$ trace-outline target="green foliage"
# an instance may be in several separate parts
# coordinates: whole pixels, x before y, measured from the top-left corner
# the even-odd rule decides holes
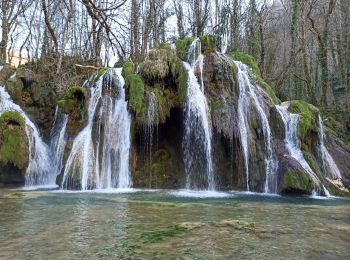
[[[207,55],[211,53],[216,51],[216,45],[215,36],[211,35],[203,35],[205,36],[201,36],[200,39],[202,51],[205,55]]]
[[[3,165],[12,164],[19,169],[25,169],[27,165],[28,155],[29,154],[27,137],[25,131],[25,122],[22,116],[18,112],[14,111],[8,111],[3,113],[0,117],[0,163]]]
[[[289,109],[292,113],[295,113],[300,114],[301,118],[300,118],[298,134],[299,134],[300,139],[304,139],[309,131],[313,131],[317,133],[318,131],[318,124],[317,124],[319,109],[314,106],[302,100],[296,100],[291,102]]]
[[[128,104],[130,108],[134,111],[137,117],[142,116],[145,109],[144,92],[144,83],[142,79],[139,75],[134,74],[130,74],[126,79],[126,85],[128,89],[129,95],[129,100]]]
[[[181,60],[186,61],[187,59],[188,50],[191,44],[194,40],[196,38],[192,37],[188,37],[183,39],[178,40],[175,42],[176,50],[177,55]]]
[[[283,187],[285,191],[298,191],[306,193],[310,193],[314,187],[314,185],[312,181],[306,173],[298,171],[289,171],[284,174],[283,179]]]
[[[151,243],[155,243],[161,241],[165,238],[169,237],[173,237],[184,233],[188,230],[186,228],[177,226],[173,226],[166,229],[154,231],[141,232],[141,239],[144,239],[146,242]]]
[[[123,65],[122,72],[122,76],[125,78],[132,74],[133,74],[133,69],[134,65],[133,62],[129,61],[127,63],[126,61]]]

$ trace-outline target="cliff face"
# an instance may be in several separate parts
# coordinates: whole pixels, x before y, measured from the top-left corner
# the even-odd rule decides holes
[[[194,60],[200,54],[204,55],[203,64],[197,61],[192,65],[199,84],[203,86],[209,109],[208,119],[210,123],[211,139],[211,151],[216,189],[229,190],[245,190],[289,194],[310,194],[315,191],[321,194],[348,195],[346,187],[349,183],[350,165],[346,164],[350,155],[345,144],[327,129],[321,131],[320,118],[321,113],[317,108],[303,101],[280,102],[269,85],[261,78],[258,67],[251,57],[242,53],[221,54],[216,51],[214,38],[209,35],[198,40],[201,44],[194,45]],[[131,129],[130,170],[134,187],[162,188],[184,188],[187,181],[184,147],[184,125],[190,80],[184,62],[188,62],[189,50],[193,44],[194,39],[190,38],[177,41],[174,46],[164,44],[160,48],[151,50],[147,58],[141,64],[125,63],[122,72],[125,82],[125,92],[129,111],[132,117]],[[64,164],[71,152],[73,140],[87,124],[91,94],[90,89],[94,87],[99,78],[103,79],[102,96],[110,96],[112,101],[119,97],[118,91],[110,91],[110,78],[106,69],[100,69],[94,77],[82,87],[82,74],[87,77],[88,73],[75,73],[75,84],[71,84],[59,93],[48,89],[40,83],[41,74],[22,67],[15,76],[4,80],[6,88],[12,97],[33,119],[47,140],[54,120],[55,104],[58,104],[59,110],[69,116],[67,127],[67,143],[63,157]],[[11,176],[16,180],[19,171],[23,175],[23,169],[28,162],[22,160],[20,165],[12,159],[10,166],[0,159],[1,175],[11,182]],[[97,134],[105,128],[108,123],[101,123],[97,115],[92,117],[92,144],[96,147]],[[81,188],[81,175],[70,172],[75,179],[65,188]],[[206,187],[207,178],[197,175],[198,187]],[[194,159],[204,161],[208,159],[199,149]],[[21,143],[22,158],[27,158],[28,148]],[[207,171],[205,163],[197,163],[198,172]],[[1,135],[0,150],[2,154],[6,138]],[[56,181],[61,185],[63,168]],[[200,139],[204,132],[199,131],[196,139]],[[329,160],[328,155],[332,158],[337,170]],[[23,136],[23,131],[18,129],[18,136]],[[102,106],[102,100],[96,103],[98,107]],[[78,168],[73,170],[78,173],[82,170]],[[101,144],[106,141],[101,137]],[[342,176],[340,181],[337,171]]]

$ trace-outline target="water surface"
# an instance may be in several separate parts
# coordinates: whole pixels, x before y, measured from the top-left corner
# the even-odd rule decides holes
[[[0,259],[233,259],[350,259],[350,200],[332,199],[322,200],[306,198],[289,198],[274,196],[265,196],[253,194],[231,193],[226,196],[191,196],[191,192],[144,191],[124,193],[66,193],[54,191],[26,191],[0,190]]]

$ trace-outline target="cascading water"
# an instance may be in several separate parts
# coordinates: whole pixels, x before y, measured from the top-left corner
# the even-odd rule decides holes
[[[158,111],[157,100],[156,96],[153,92],[149,92],[148,97],[147,120],[144,127],[145,141],[145,148],[147,156],[149,171],[149,186],[151,189],[152,185],[152,172],[151,168],[152,160],[152,151],[154,143],[154,137],[155,133],[157,136],[158,128]]]
[[[326,147],[324,142],[325,136],[323,121],[321,116],[319,115],[318,119],[319,129],[319,133],[320,143],[319,148],[322,158],[323,171],[325,176],[327,176],[329,171],[326,169],[330,169],[331,177],[335,179],[341,179],[342,177],[340,172],[333,158]]]
[[[29,155],[28,166],[26,171],[25,186],[26,188],[35,187],[52,187],[57,186],[55,183],[57,177],[56,173],[52,168],[49,147],[43,141],[36,126],[19,106],[13,102],[10,96],[3,87],[0,87],[0,114],[1,114],[7,111],[17,111],[24,119],[26,124],[25,129],[27,136],[29,144]]]
[[[288,112],[288,104],[284,105],[276,105],[277,110],[281,116],[285,126],[285,144],[290,154],[295,160],[299,162],[302,167],[308,174],[316,185],[320,187],[320,182],[317,176],[313,171],[305,159],[301,150],[300,146],[300,142],[298,137],[298,133],[299,115]]]
[[[84,190],[96,188],[98,189],[119,188],[129,188],[132,184],[129,167],[130,145],[130,135],[131,117],[127,109],[127,102],[125,98],[124,80],[121,74],[122,68],[110,69],[98,79],[91,91],[91,95],[88,110],[88,122],[86,126],[78,135],[73,142],[73,146],[65,167],[62,184],[62,188],[66,188],[78,180],[81,189]],[[116,92],[116,97],[112,98],[112,92]],[[97,126],[94,125],[94,118],[97,118],[96,122]],[[92,137],[95,132],[94,138],[95,142]]]
[[[53,159],[54,157],[53,167],[52,167],[55,174],[57,176],[60,174],[63,167],[62,161],[64,152],[66,146],[67,138],[66,133],[66,129],[68,121],[68,115],[60,113],[58,106],[56,108],[54,121],[50,136],[50,148],[52,156]]]
[[[258,113],[263,131],[266,147],[266,157],[265,161],[266,169],[266,177],[264,191],[268,193],[277,193],[277,179],[275,175],[277,164],[273,157],[272,140],[271,130],[269,124],[268,118],[265,112],[262,104],[260,94],[258,97],[258,92],[263,92],[263,90],[252,85],[249,79],[250,69],[249,67],[242,63],[237,61],[233,61],[238,70],[237,77],[239,85],[238,114],[238,120],[240,132],[240,138],[243,151],[246,177],[246,185],[247,191],[250,191],[249,182],[249,143],[250,133],[248,120],[249,116],[248,111],[249,105],[252,99],[255,109]]]
[[[203,77],[201,77],[201,84],[199,83],[194,71],[197,64],[198,65],[202,76],[204,55],[200,54],[196,59],[197,44],[199,44],[199,53],[201,53],[199,39],[197,39],[191,43],[189,51],[189,60],[191,64],[185,62],[183,63],[188,73],[187,101],[184,110],[184,138],[183,143],[185,170],[187,178],[186,189],[202,189],[203,187],[209,190],[215,190],[215,185],[213,172],[212,151],[211,143],[212,133],[209,109],[207,101],[204,92]],[[205,167],[206,173],[204,177],[202,173]],[[201,165],[201,162],[205,162],[206,165]]]

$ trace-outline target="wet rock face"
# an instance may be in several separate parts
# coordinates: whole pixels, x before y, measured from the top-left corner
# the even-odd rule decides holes
[[[339,139],[333,135],[329,135],[329,140],[327,144],[329,148],[329,151],[333,157],[347,185],[349,185],[350,183],[350,161],[349,148]]]
[[[151,149],[151,155],[149,152],[149,146],[144,127],[140,126],[136,127],[132,145],[132,157],[131,168],[134,187],[161,188],[174,189],[183,187],[185,183],[185,178],[183,166],[181,145],[182,141],[182,118],[183,116],[181,108],[173,108],[171,111],[170,116],[165,122],[153,127],[153,141]]]
[[[28,142],[27,136],[25,130],[25,125],[24,120],[18,112],[8,111],[10,112],[4,112],[0,117],[0,184],[7,185],[23,185],[25,177],[25,172],[28,165],[28,157],[29,153]]]

